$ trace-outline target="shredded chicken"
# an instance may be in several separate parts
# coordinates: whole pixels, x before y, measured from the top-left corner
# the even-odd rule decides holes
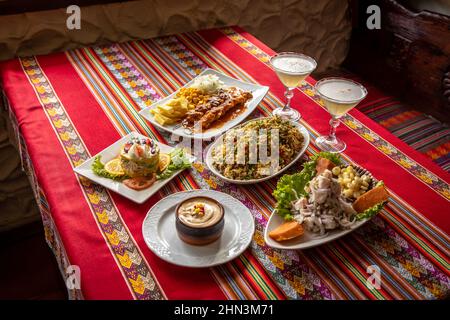
[[[350,228],[356,221],[354,217],[356,213],[352,206],[341,194],[341,187],[339,183],[333,176],[331,170],[326,170],[311,180],[307,188],[309,195],[308,197],[302,197],[293,203],[294,218],[308,230],[323,235],[328,230],[339,228]]]

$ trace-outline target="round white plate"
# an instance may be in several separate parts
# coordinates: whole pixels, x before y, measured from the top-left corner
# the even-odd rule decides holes
[[[237,257],[248,247],[251,242],[255,227],[254,219],[249,209],[239,201],[227,194],[210,190],[190,190],[192,191],[179,192],[162,199],[151,208],[144,220],[142,228],[143,236],[146,243],[150,250],[162,259],[175,265],[198,268],[203,267],[209,267],[225,263]],[[225,210],[224,221],[224,229],[221,237],[213,243],[202,246],[198,246],[190,245],[182,241],[178,236],[175,225],[175,214],[176,206],[182,201],[193,196],[203,196],[213,198],[222,204]]]
[[[213,167],[212,150],[224,139],[217,139],[209,148],[207,152],[206,159],[206,163],[209,170],[222,179],[230,183],[241,184],[252,184],[264,181],[272,178],[282,173],[290,167],[296,162],[300,159],[300,158],[305,152],[310,142],[310,136],[307,130],[304,126],[297,122],[292,122],[291,120],[291,124],[295,126],[299,130],[302,135],[304,139],[304,145],[299,151],[295,158],[286,166],[279,171],[272,175],[257,179],[243,180],[237,180],[228,178],[224,176],[218,171]],[[264,119],[266,118],[257,118],[246,122],[232,129],[235,129],[243,126],[250,122]]]
[[[337,229],[329,231],[323,235],[318,234],[305,230],[303,235],[298,238],[293,239],[285,241],[278,242],[269,237],[269,232],[275,229],[284,222],[284,219],[277,214],[273,211],[266,226],[264,233],[264,239],[267,245],[274,248],[279,249],[289,249],[293,250],[310,248],[324,244],[337,239],[344,236],[360,227],[371,219],[365,219],[357,222],[349,229]]]

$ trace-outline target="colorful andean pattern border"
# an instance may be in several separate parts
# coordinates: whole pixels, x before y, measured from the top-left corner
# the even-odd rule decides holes
[[[137,247],[132,236],[124,225],[107,190],[85,178],[79,176],[79,181],[86,198],[97,221],[98,225],[111,249],[125,279],[132,290],[133,296],[137,299],[163,299],[164,295],[154,278],[150,268]],[[28,77],[43,108],[56,133],[59,140],[72,166],[75,167],[89,159],[90,155],[54,90],[34,57],[21,58],[22,68]]]
[[[75,280],[69,279],[69,277],[73,274],[69,268],[71,265],[57,229],[51,215],[49,206],[42,188],[39,186],[31,160],[29,156],[26,144],[24,139],[20,132],[16,117],[12,111],[5,95],[2,96],[5,97],[4,104],[9,113],[14,134],[14,138],[13,142],[19,151],[22,168],[28,177],[31,186],[34,194],[35,199],[39,209],[44,229],[45,239],[54,254],[64,280],[69,282],[74,285],[67,286],[69,300],[83,300],[82,290],[76,286]]]

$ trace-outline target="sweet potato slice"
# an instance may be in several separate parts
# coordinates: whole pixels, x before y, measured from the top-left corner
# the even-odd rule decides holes
[[[300,224],[296,221],[290,221],[282,224],[278,227],[270,232],[269,231],[269,236],[276,241],[283,241],[292,239],[301,236],[304,232],[302,225]]]
[[[389,194],[385,188],[383,184],[365,193],[356,199],[354,203],[353,202],[353,207],[357,213],[361,213],[377,204],[385,201],[389,198]]]
[[[317,160],[316,167],[317,175],[319,175],[325,171],[326,169],[330,170],[336,166],[333,162],[325,158],[320,158]]]

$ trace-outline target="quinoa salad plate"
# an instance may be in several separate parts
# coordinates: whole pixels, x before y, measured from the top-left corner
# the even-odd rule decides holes
[[[239,184],[251,184],[270,179],[278,175],[287,169],[300,159],[306,150],[310,140],[309,134],[306,128],[297,122],[293,122],[276,116],[272,117],[260,118],[248,121],[230,130],[211,145],[207,152],[206,161],[208,168],[216,175],[227,182]],[[267,155],[267,160],[271,159],[271,143],[272,139],[277,139],[278,161],[274,168],[272,161],[262,161],[260,157],[261,151]],[[229,136],[235,141],[230,148],[226,142]],[[231,164],[227,157],[231,154],[233,158]],[[277,134],[272,137],[273,130],[276,130]],[[253,141],[257,141],[253,146],[251,147]],[[255,158],[257,161],[250,161]]]

